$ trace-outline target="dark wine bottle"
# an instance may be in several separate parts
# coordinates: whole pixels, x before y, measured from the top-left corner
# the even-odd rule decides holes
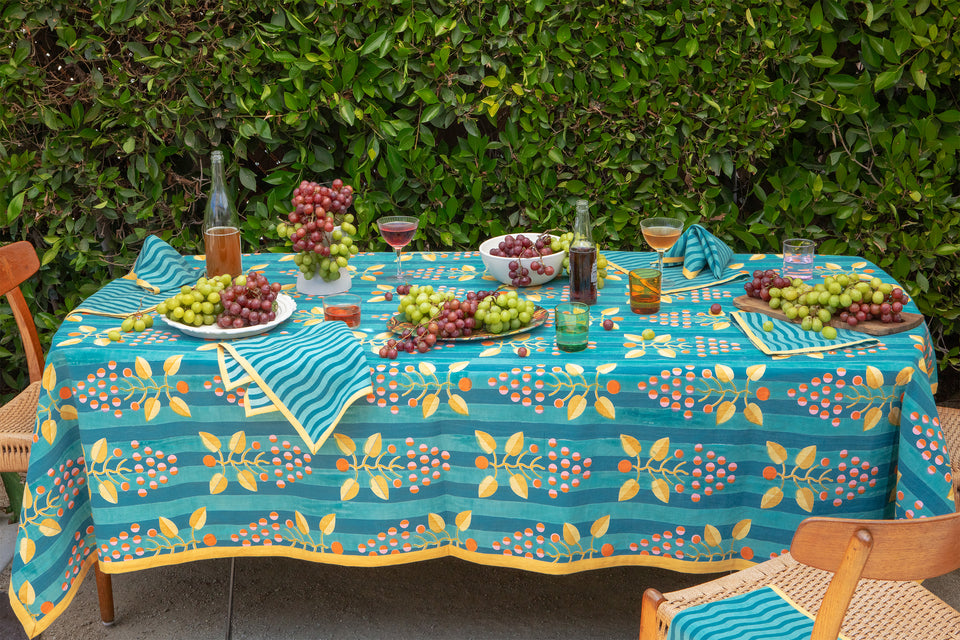
[[[583,303],[591,305],[597,302],[597,248],[592,239],[590,226],[589,205],[586,200],[578,200],[576,206],[576,215],[574,229],[574,237],[569,249],[569,276],[570,301]]]

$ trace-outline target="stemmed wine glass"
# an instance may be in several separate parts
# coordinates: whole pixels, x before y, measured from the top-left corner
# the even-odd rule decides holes
[[[388,276],[387,280],[403,281],[403,275],[401,265],[401,252],[403,247],[410,243],[419,225],[419,219],[411,216],[383,216],[376,221],[380,233],[384,240],[396,250],[397,271],[396,276]]]
[[[666,217],[655,217],[641,220],[641,229],[645,240],[658,254],[658,267],[662,278],[663,268],[663,259],[665,251],[669,250],[678,240],[683,229],[684,224],[682,219]]]

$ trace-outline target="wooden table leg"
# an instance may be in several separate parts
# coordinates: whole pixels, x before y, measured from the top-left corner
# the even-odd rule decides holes
[[[101,619],[104,626],[111,626],[114,622],[114,606],[111,575],[103,573],[100,569],[98,561],[94,566],[95,572]]]

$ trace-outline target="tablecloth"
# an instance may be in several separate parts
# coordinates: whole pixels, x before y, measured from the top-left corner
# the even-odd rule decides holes
[[[582,353],[557,351],[552,324],[497,339],[440,343],[428,353],[383,360],[375,354],[391,335],[384,328],[397,306],[382,278],[394,271],[392,254],[362,253],[352,259],[354,292],[363,299],[363,319],[354,333],[368,351],[374,391],[345,411],[332,436],[314,455],[279,413],[244,415],[244,387],[227,390],[218,372],[215,343],[186,336],[162,323],[113,343],[106,336],[118,319],[75,313],[66,316],[49,351],[10,587],[10,601],[31,637],[42,630],[67,606],[97,555],[105,572],[117,573],[205,558],[276,555],[344,565],[378,566],[446,556],[552,574],[623,565],[657,566],[691,573],[738,569],[786,550],[796,525],[807,515],[914,518],[953,511],[949,467],[935,407],[936,364],[926,326],[884,337],[870,346],[791,356],[765,356],[728,319],[742,282],[664,295],[660,312],[646,317],[630,313],[624,275],[612,271],[591,311],[590,344]],[[412,282],[460,292],[495,288],[476,252],[406,252],[403,267]],[[244,255],[244,264],[285,285],[299,307],[275,332],[287,336],[323,319],[319,301],[292,290],[296,269],[289,254]],[[878,267],[855,257],[817,257],[817,275],[852,268],[890,280]],[[546,309],[567,298],[567,282],[562,279],[521,291]],[[731,270],[780,268],[776,255],[735,255]],[[638,254],[607,251],[611,263],[632,263]],[[724,311],[708,313],[716,301]]]

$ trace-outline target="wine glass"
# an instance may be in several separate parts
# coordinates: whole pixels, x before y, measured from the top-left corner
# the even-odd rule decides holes
[[[387,280],[403,281],[403,275],[401,267],[401,252],[403,247],[410,243],[419,225],[419,219],[411,216],[383,216],[376,221],[380,233],[384,240],[396,250],[397,271],[396,276],[388,276]]]
[[[672,247],[680,237],[684,224],[682,219],[666,217],[653,217],[641,221],[641,229],[645,240],[658,254],[658,268],[663,274],[663,254]]]

